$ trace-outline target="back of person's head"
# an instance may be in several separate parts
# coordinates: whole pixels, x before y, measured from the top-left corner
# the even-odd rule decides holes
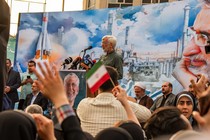
[[[133,140],[144,140],[144,137],[142,128],[140,127],[141,126],[132,121],[121,121],[121,125],[120,123],[118,127],[125,129],[128,133],[129,132],[130,135],[132,136]]]
[[[26,113],[37,114],[38,113],[39,114],[43,114],[43,110],[42,107],[36,104],[32,104],[28,106],[27,107],[25,110]]]
[[[208,140],[209,138],[208,136],[208,138],[205,136],[200,132],[199,132],[192,130],[181,130],[183,131],[178,131],[178,132],[171,136],[170,140]]]
[[[173,84],[169,82],[168,83],[169,87],[173,89]]]
[[[86,139],[87,140],[94,140],[94,137],[89,133],[84,131],[84,132]]]
[[[106,66],[106,69],[110,76],[110,77],[116,86],[117,84],[118,86],[118,73],[115,68],[108,66]],[[108,80],[100,86],[100,90],[102,91],[106,91],[110,90],[114,88],[113,84],[110,79]]]
[[[0,113],[0,134],[1,140],[35,140],[36,138],[36,126],[34,121],[32,117],[26,113],[22,111],[16,111],[10,110],[8,111],[4,111]]]
[[[150,135],[154,138],[157,137],[165,135],[172,135],[178,131],[181,130],[185,130],[189,129],[190,126],[189,125],[186,121],[188,119],[184,120],[181,116],[181,113],[179,109],[175,107],[171,106],[165,106],[167,107],[163,107],[159,108],[153,112],[152,116],[147,120],[144,126],[146,133]]]
[[[112,128],[107,128],[101,131],[96,135],[95,140],[133,140],[131,135],[125,130],[123,128],[115,127],[110,127]]]

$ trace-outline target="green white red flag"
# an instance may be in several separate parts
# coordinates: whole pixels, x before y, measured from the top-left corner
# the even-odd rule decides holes
[[[87,73],[86,76],[88,86],[90,89],[91,93],[93,93],[105,82],[110,79],[110,76],[106,69],[104,65],[99,61],[100,62],[98,62],[95,64],[94,65]]]

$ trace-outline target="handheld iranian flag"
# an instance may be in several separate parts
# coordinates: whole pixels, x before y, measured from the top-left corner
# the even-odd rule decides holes
[[[91,93],[94,93],[102,84],[108,80],[109,80],[110,76],[106,69],[104,65],[99,61],[100,62],[98,62],[95,64],[94,65],[87,73],[86,76],[88,86],[90,89]]]

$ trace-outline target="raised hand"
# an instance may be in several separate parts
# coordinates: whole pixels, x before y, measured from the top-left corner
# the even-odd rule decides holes
[[[56,140],[55,136],[54,135],[54,126],[52,120],[51,120],[40,114],[32,114],[33,117],[35,121],[37,129],[37,131],[41,139],[46,140]]]
[[[68,104],[68,101],[64,87],[63,82],[60,76],[58,71],[54,65],[53,64],[52,69],[47,62],[44,62],[44,66],[39,62],[38,61],[38,65],[41,71],[41,73],[40,73],[35,69],[33,70],[38,79],[38,81],[35,81],[39,87],[42,92],[44,96],[48,97],[54,104],[56,108],[61,106],[65,104]]]
[[[209,90],[207,86],[208,84],[208,80],[204,75],[201,74],[197,75],[199,77],[199,79],[196,83],[194,79],[191,79],[190,81],[192,85],[192,86],[197,98],[199,99],[200,98],[207,95],[208,94],[210,94],[210,88]]]

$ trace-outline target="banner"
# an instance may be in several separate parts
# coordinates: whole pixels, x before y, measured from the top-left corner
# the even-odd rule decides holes
[[[190,39],[188,27],[193,25],[195,19],[197,14],[200,10],[197,0],[186,0],[184,1],[180,1],[168,3],[155,4],[140,6],[134,6],[123,8],[109,8],[105,9],[64,12],[34,13],[24,13],[20,14],[20,21],[18,30],[17,45],[15,61],[15,67],[23,72],[27,70],[27,61],[31,59],[40,60],[48,60],[54,63],[60,68],[64,60],[70,56],[73,60],[88,55],[92,60],[97,61],[103,53],[101,46],[101,38],[105,35],[110,34],[116,36],[117,40],[116,50],[123,57],[124,63],[124,69],[123,78],[120,82],[121,86],[127,90],[128,95],[135,96],[133,92],[133,84],[138,81],[144,82],[147,88],[147,92],[151,97],[155,98],[161,94],[161,86],[163,82],[167,81],[171,82],[174,86],[173,92],[176,94],[186,88],[178,81],[172,75],[176,65],[182,58],[184,48],[186,47]],[[85,51],[85,55],[83,50],[89,46],[93,46],[89,50]]]

